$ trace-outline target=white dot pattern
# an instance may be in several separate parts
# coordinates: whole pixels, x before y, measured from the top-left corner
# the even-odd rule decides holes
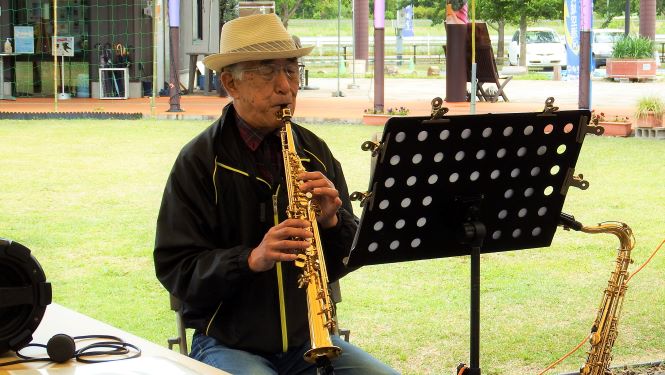
[[[419,123],[407,118],[393,118],[385,126],[382,140],[383,148],[369,187],[375,192],[371,204],[364,207],[359,235],[353,248],[363,253],[373,253],[372,257],[386,257],[390,260],[431,258],[431,251],[440,252],[445,256],[464,255],[464,250],[456,246],[456,233],[450,226],[461,221],[454,216],[462,216],[461,202],[479,200],[480,220],[488,227],[482,251],[500,251],[517,249],[521,246],[539,247],[548,246],[554,233],[566,191],[559,188],[573,167],[582,146],[576,139],[581,122],[579,118],[584,111],[562,111],[563,115],[539,117],[537,113],[466,116],[448,116],[450,123]]]

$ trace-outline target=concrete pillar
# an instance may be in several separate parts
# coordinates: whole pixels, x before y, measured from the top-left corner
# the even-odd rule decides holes
[[[467,80],[466,63],[466,44],[467,24],[446,24],[446,42],[447,40],[446,55],[446,102],[466,102],[466,84]]]
[[[369,4],[368,0],[354,0],[354,32],[355,58],[358,60],[368,60],[368,34],[369,12]]]
[[[639,31],[639,35],[650,39],[655,41],[656,19],[656,0],[640,0],[640,14]]]

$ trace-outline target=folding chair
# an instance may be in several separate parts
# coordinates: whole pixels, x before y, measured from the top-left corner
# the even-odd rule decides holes
[[[176,337],[168,338],[167,341],[169,349],[172,350],[174,345],[178,345],[180,353],[184,355],[189,355],[188,348],[187,335],[182,314],[182,305],[181,301],[171,294],[169,294],[170,304],[171,310],[175,312],[176,316],[176,327],[177,335]]]
[[[507,84],[512,78],[512,76],[499,76],[497,69],[493,51],[486,24],[479,21],[476,25],[476,71],[477,95],[480,101],[497,102],[499,97],[502,97],[505,102],[509,101],[504,89]],[[466,55],[467,75],[467,82],[471,83],[471,50],[472,46],[471,41],[471,24],[467,24],[467,51]],[[496,91],[483,85],[489,83],[496,85]]]
[[[476,49],[476,73],[478,96],[489,102],[498,102],[499,95],[506,102],[510,101],[504,91],[505,87],[512,78],[512,76],[499,76],[496,65],[492,48],[491,46],[484,46]],[[491,91],[482,85],[489,83],[496,85],[496,91]]]
[[[335,334],[341,337],[343,337],[346,342],[349,342],[350,330],[348,329],[343,329],[339,327],[339,320],[337,316],[336,310],[336,306],[342,301],[341,292],[339,281],[335,281],[337,282],[330,283],[329,286],[330,295],[334,305],[335,305],[335,319],[338,323]]]
[[[174,345],[178,345],[180,354],[189,355],[188,348],[187,333],[182,314],[182,302],[170,293],[169,295],[170,305],[170,309],[175,312],[176,318],[176,330],[177,336],[173,337],[167,339],[169,349],[173,350]],[[338,281],[329,284],[329,288],[331,297],[335,306],[342,301],[340,286]],[[350,329],[342,329],[338,327],[335,334],[341,337],[349,343]],[[337,315],[335,311],[335,319]]]

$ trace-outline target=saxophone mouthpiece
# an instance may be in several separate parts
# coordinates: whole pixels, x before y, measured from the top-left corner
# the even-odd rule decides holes
[[[287,104],[282,104],[281,106],[280,104],[280,109],[275,112],[276,119],[283,120],[285,119],[290,120],[291,114],[290,109],[289,109]]]
[[[288,106],[283,106],[280,111],[277,112],[277,115],[280,119],[285,120],[290,120],[290,119],[292,116],[290,108],[286,107]]]

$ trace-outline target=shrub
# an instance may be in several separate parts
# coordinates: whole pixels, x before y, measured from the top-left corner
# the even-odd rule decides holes
[[[656,96],[649,96],[638,99],[635,115],[636,118],[646,118],[649,112],[653,112],[656,117],[661,117],[665,112],[665,103],[660,97]]]
[[[368,108],[364,110],[365,115],[366,114],[384,114],[394,116],[403,116],[407,115],[410,111],[408,108],[401,106],[398,108],[388,108],[387,110],[383,111],[377,111],[376,109],[372,108]]]
[[[614,45],[612,55],[613,58],[631,58],[635,59],[652,58],[654,53],[654,41],[650,39],[642,37],[636,37],[626,36],[616,41]]]

